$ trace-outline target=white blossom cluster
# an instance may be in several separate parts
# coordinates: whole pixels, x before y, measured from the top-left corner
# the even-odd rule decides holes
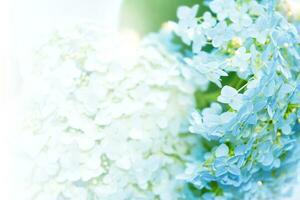
[[[158,36],[154,35],[147,37],[135,48],[128,44],[128,39],[114,34],[103,33],[95,28],[87,27],[63,33],[58,33],[37,52],[37,61],[33,70],[31,80],[25,79],[24,90],[27,95],[27,106],[25,130],[20,136],[24,148],[23,155],[25,161],[27,188],[28,195],[23,199],[46,200],[134,200],[152,199],[172,200],[181,198],[183,184],[176,180],[176,175],[181,173],[184,167],[184,163],[197,140],[191,136],[185,134],[188,114],[194,107],[194,85],[183,74],[183,67],[178,60],[178,55],[170,54],[164,45],[160,44]]]

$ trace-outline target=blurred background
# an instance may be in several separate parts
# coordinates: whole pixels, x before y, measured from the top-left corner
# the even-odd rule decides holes
[[[125,30],[129,29],[137,33],[141,37],[148,33],[157,31],[161,28],[163,23],[170,20],[175,21],[177,8],[181,5],[188,5],[201,4],[199,11],[199,16],[208,9],[201,0],[97,0],[4,0],[5,4],[0,0],[0,18],[3,31],[1,37],[2,46],[0,49],[0,95],[1,121],[13,118],[16,115],[14,111],[17,107],[13,99],[17,98],[18,88],[19,73],[25,70],[30,63],[30,58],[34,51],[52,35],[55,29],[59,29],[67,26],[71,27],[82,22],[91,22],[104,28]],[[290,15],[300,16],[300,0],[284,0]],[[1,155],[6,151],[2,149],[7,145],[6,140],[0,139],[0,147],[1,156],[5,159],[9,159]],[[3,133],[8,133],[8,129],[13,126],[12,121],[1,127]],[[8,179],[6,170],[0,170],[0,179],[5,181]],[[5,95],[7,100],[5,104],[1,103]],[[289,199],[300,199],[296,191],[295,197]],[[10,40],[3,39],[10,38]]]
[[[41,41],[46,39],[56,28],[60,28],[66,26],[71,26],[82,22],[87,21],[97,24],[101,27],[109,28],[133,29],[141,35],[151,32],[158,31],[163,23],[167,21],[176,19],[176,10],[179,5],[192,5],[201,3],[201,0],[114,0],[109,1],[103,0],[53,0],[11,0],[12,12],[12,27],[14,50],[21,51],[25,48],[35,48]],[[206,10],[206,6],[201,6],[199,14]]]
[[[203,5],[202,0],[150,0],[152,1],[146,0],[124,0],[120,8],[120,12],[119,16],[120,22],[120,28],[128,28],[137,31],[141,36],[150,32],[155,32],[159,30],[165,22],[170,21],[176,21],[176,12],[177,8],[181,5],[185,5],[190,6],[197,4],[201,4],[198,15],[202,13],[207,10],[207,7]]]

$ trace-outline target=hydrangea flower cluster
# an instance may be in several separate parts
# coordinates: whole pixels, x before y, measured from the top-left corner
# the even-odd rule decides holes
[[[192,113],[190,131],[202,136],[207,145],[202,155],[202,159],[194,159],[181,178],[191,183],[198,189],[197,194],[201,199],[279,199],[286,183],[294,175],[292,169],[299,158],[299,151],[296,147],[299,139],[300,97],[300,41],[299,34],[294,26],[287,21],[276,9],[277,1],[255,1],[213,0],[208,3],[210,10],[201,17],[197,17],[198,4],[191,8],[184,6],[179,8],[177,14],[179,21],[175,30],[185,44],[191,46],[191,53],[186,53],[185,63],[191,67],[202,82],[202,90],[206,89],[210,82],[220,86],[220,93],[215,102],[211,102],[210,107]],[[246,84],[242,86],[222,85],[222,78],[230,73],[235,75]]]
[[[21,199],[48,200],[96,200],[100,199],[111,200],[146,200],[155,199],[168,200],[181,198],[183,187],[180,181],[176,180],[176,174],[184,172],[184,165],[197,141],[194,136],[185,133],[188,129],[188,113],[194,108],[194,97],[195,85],[182,73],[186,70],[178,60],[178,55],[169,53],[167,48],[160,42],[162,38],[158,35],[151,35],[145,38],[137,48],[126,47],[126,43],[121,36],[103,32],[94,27],[90,26],[55,35],[52,39],[39,50],[37,62],[33,71],[34,77],[33,81],[25,80],[24,90],[28,97],[28,110],[26,129],[22,135],[22,144],[28,144],[23,153],[26,157],[24,167],[28,168],[27,177],[29,196]]]

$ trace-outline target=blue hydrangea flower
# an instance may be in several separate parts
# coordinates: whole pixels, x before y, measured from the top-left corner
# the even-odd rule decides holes
[[[186,44],[190,44],[191,41],[193,37],[194,31],[197,25],[197,21],[196,16],[198,9],[198,5],[196,5],[191,8],[190,8],[186,6],[180,7],[177,12],[177,16],[180,20],[180,21],[177,28],[177,33],[181,36],[183,40]]]
[[[194,55],[188,58],[190,67],[194,68],[197,73],[196,78],[203,80],[203,84],[214,83],[221,87],[217,101],[222,104],[212,102],[210,107],[192,113],[190,121],[191,125],[189,130],[193,133],[201,135],[207,144],[201,158],[196,158],[190,162],[185,174],[185,180],[195,185],[202,194],[201,199],[217,199],[217,197],[228,199],[274,199],[281,196],[284,190],[279,185],[285,183],[294,176],[293,169],[299,159],[297,147],[299,143],[300,73],[300,43],[299,34],[293,24],[289,23],[280,13],[275,10],[277,1],[235,1],[213,0],[208,3],[212,14],[205,13],[204,19],[197,22],[197,26],[201,27],[201,45],[192,48]],[[235,88],[229,85],[221,86],[222,76],[233,72],[245,83],[241,85],[237,84]],[[213,49],[207,53],[202,47],[204,37]],[[196,35],[191,42],[199,40]]]
[[[234,13],[236,13],[236,6],[234,0],[214,0],[216,1],[212,1],[209,6],[212,11],[217,14],[217,16],[218,20],[222,21],[223,20],[230,16]]]
[[[242,106],[243,100],[243,95],[238,93],[239,92],[235,89],[229,86],[224,86],[221,91],[221,95],[218,97],[218,101],[222,103],[224,103],[230,105],[233,109],[237,110]]]

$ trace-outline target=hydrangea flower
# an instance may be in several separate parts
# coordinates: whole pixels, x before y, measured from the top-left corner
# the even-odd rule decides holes
[[[299,159],[298,147],[299,141],[299,117],[300,73],[299,47],[300,41],[299,34],[294,26],[276,10],[277,1],[233,1],[213,0],[208,3],[212,13],[209,18],[210,23],[205,20],[199,20],[194,30],[201,29],[202,33],[201,38],[206,38],[206,44],[210,44],[211,48],[209,51],[201,46],[199,51],[196,47],[191,48],[192,54],[185,59],[188,65],[199,72],[198,79],[206,80],[205,84],[213,83],[220,87],[220,94],[216,99],[219,103],[211,102],[211,106],[192,113],[190,121],[191,125],[189,130],[193,133],[201,135],[205,144],[202,154],[189,162],[185,173],[178,177],[193,184],[198,190],[193,196],[202,199],[280,199],[285,193],[282,184],[287,185],[294,175],[294,168]],[[244,84],[228,85],[222,86],[222,76],[232,73]],[[198,59],[206,54],[209,59]],[[215,74],[214,79],[208,78],[211,74]],[[206,90],[207,86],[199,89]],[[198,39],[194,37],[192,41]]]
[[[178,34],[182,34],[182,38],[185,43],[189,45],[194,36],[194,30],[197,24],[197,19],[195,18],[198,10],[198,5],[196,5],[191,8],[190,8],[186,6],[180,7],[177,12],[177,15],[180,20],[178,29],[177,30]]]
[[[133,199],[140,200],[159,199],[166,200],[183,198],[183,186],[180,181],[176,180],[176,175],[183,172],[185,160],[189,159],[191,151],[197,142],[195,136],[182,134],[187,131],[188,125],[186,118],[194,106],[194,97],[195,85],[183,72],[188,70],[180,61],[179,55],[174,55],[169,52],[167,47],[160,42],[160,35],[150,35],[143,40],[136,49],[131,49],[133,43],[128,47],[122,38],[111,33],[104,33],[92,26],[57,34],[37,52],[37,61],[32,75],[25,79],[24,91],[28,96],[24,97],[27,102],[26,128],[20,136],[24,146],[22,154],[27,162],[23,165],[30,169],[27,171],[28,196],[23,195],[21,199],[50,200],[59,199],[94,200],[99,199],[112,200]]]
[[[245,47],[241,47],[235,51],[235,55],[233,56],[228,64],[228,68],[232,67],[234,71],[236,71],[242,74],[248,71],[249,69],[249,59],[251,59],[251,53],[249,53],[247,52]]]
[[[238,110],[242,106],[243,100],[243,95],[238,93],[239,92],[235,89],[229,86],[224,86],[221,91],[221,95],[218,97],[218,101],[222,103],[224,103],[230,105],[233,109]]]
[[[214,0],[216,1],[212,1],[209,6],[212,11],[217,14],[218,21],[219,20],[224,20],[236,12],[236,9],[234,0]]]

